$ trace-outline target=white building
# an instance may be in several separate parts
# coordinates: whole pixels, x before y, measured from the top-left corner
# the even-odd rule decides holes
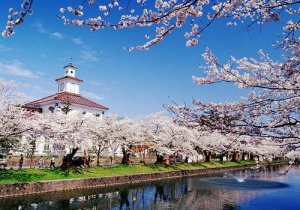
[[[104,114],[109,108],[85,98],[80,95],[80,84],[84,81],[75,77],[76,67],[71,64],[63,67],[65,71],[64,76],[55,80],[57,83],[57,93],[28,103],[24,105],[24,109],[25,108],[41,112],[46,114],[50,112],[54,113],[59,110],[63,111],[67,109],[73,110],[68,113],[82,112],[82,114],[93,115],[102,119]],[[48,146],[44,138],[40,138],[40,141],[36,145],[36,154],[40,155],[44,153],[44,148]],[[50,153],[56,153],[50,148],[54,145],[49,145]]]
[[[80,88],[80,84],[84,81],[75,77],[76,67],[71,64],[64,67],[65,71],[65,75],[62,77],[55,80],[58,84],[57,93],[28,103],[24,107],[31,109],[36,109],[43,113],[56,112],[58,108],[62,108],[67,107],[74,111],[79,111],[83,113],[89,114],[93,114],[98,117],[102,118],[105,112],[108,108],[81,96],[79,92]]]

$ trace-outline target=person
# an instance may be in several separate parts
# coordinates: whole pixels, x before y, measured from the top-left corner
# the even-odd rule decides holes
[[[50,166],[50,170],[52,168],[56,168],[55,165],[55,161],[54,154],[51,159]]]
[[[95,155],[93,156],[91,161],[93,166],[96,166],[96,159]]]
[[[255,157],[255,161],[258,165],[259,160],[258,157]]]
[[[43,167],[44,161],[43,156],[41,156],[39,162],[39,168],[42,169]]]
[[[90,155],[89,154],[87,161],[87,166],[90,167],[91,159]]]
[[[23,169],[22,168],[23,160],[23,155],[21,153],[19,163],[19,170]]]

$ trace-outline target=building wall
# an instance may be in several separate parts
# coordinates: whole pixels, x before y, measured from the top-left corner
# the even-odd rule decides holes
[[[97,115],[102,121],[104,113],[107,110],[100,110],[95,108],[82,106],[78,105],[72,105],[69,107],[72,111],[69,112],[69,114],[74,114],[80,112],[82,113],[85,112],[85,114],[90,115]],[[43,110],[43,114],[48,114],[52,112],[52,111],[48,108],[53,107],[53,111],[54,113],[59,111],[59,107],[64,107],[64,105],[60,103],[56,104],[52,103],[54,104],[49,104],[41,106],[42,110]]]

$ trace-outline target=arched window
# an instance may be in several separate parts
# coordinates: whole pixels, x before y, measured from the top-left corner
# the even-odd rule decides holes
[[[64,89],[64,83],[61,83],[60,87],[60,91],[63,91]]]

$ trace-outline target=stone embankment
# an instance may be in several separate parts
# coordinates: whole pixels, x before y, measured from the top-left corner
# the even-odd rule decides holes
[[[242,165],[244,166],[224,167],[204,169],[182,170],[170,171],[166,172],[143,174],[139,174],[119,176],[105,177],[78,179],[59,180],[51,181],[28,182],[9,184],[0,184],[0,197],[7,197],[16,196],[37,194],[54,192],[75,190],[82,189],[95,188],[112,186],[116,185],[137,183],[141,182],[174,178],[201,175],[216,173],[221,172],[225,172],[244,169],[252,167],[254,165]]]

